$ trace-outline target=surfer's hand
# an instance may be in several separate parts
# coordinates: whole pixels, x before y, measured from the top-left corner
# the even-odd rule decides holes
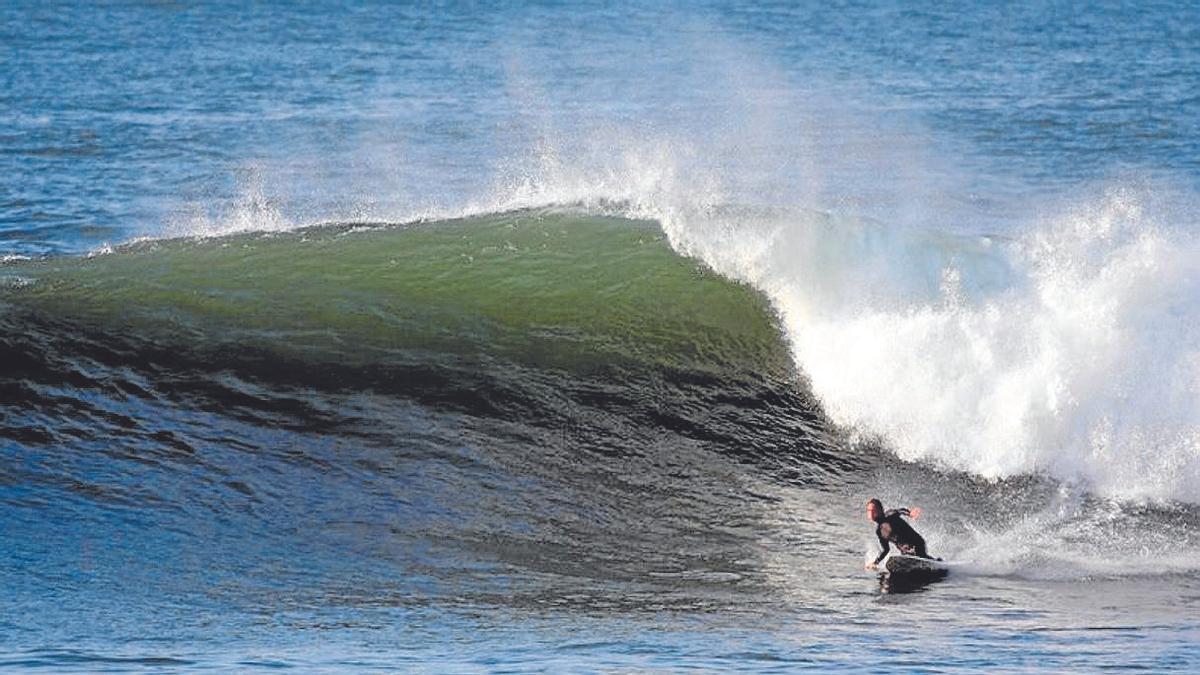
[[[917,519],[920,517],[922,510],[918,507],[910,507],[909,511],[911,519]]]
[[[877,569],[877,563],[873,562],[865,564],[865,570],[870,571],[872,571]]]

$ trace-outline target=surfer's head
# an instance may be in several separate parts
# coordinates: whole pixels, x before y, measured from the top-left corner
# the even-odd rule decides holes
[[[868,519],[874,522],[880,521],[883,517],[884,512],[882,504],[878,498],[871,498],[866,504]]]

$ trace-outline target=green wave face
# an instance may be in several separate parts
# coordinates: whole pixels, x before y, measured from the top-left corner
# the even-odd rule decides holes
[[[308,360],[363,364],[412,357],[414,351],[502,357],[533,365],[585,370],[609,365],[650,366],[709,371],[734,369],[781,376],[790,370],[789,359],[766,300],[749,287],[725,279],[671,250],[655,223],[561,213],[523,212],[408,226],[330,225],[281,234],[248,234],[216,239],[145,242],[92,258],[55,259],[11,266],[9,272],[31,282],[3,291],[10,303],[60,318],[133,331],[154,340],[253,347]]]

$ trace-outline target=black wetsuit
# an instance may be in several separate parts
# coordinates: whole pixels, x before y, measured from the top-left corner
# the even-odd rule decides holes
[[[887,511],[877,522],[876,534],[882,550],[873,563],[877,564],[885,558],[890,550],[889,541],[895,543],[905,553],[925,558],[932,558],[927,554],[924,540],[901,516],[911,516],[907,508]],[[891,527],[890,537],[886,538],[882,535],[881,528],[885,522]]]

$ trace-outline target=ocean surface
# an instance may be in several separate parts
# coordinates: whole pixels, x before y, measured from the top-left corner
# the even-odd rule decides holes
[[[1196,670],[1200,662],[1200,15],[1196,4],[941,3],[934,9],[890,3],[488,3],[192,2],[35,3],[0,4],[0,668],[61,672],[231,670],[494,672],[855,671]],[[888,507],[921,506],[917,529],[954,570],[938,582],[902,583],[863,570],[877,550],[862,505],[876,495]]]

